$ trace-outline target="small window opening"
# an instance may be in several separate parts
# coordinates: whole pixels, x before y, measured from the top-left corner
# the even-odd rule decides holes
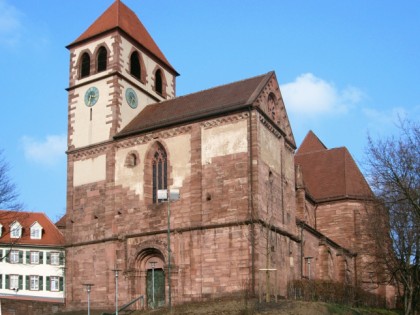
[[[100,47],[97,57],[97,72],[105,71],[107,68],[107,49],[106,51],[105,47]]]
[[[84,53],[82,56],[81,71],[81,76],[82,78],[86,77],[90,75],[90,57],[88,53]]]
[[[157,93],[162,94],[162,76],[161,71],[162,70],[158,69],[155,74],[155,89]]]
[[[138,52],[133,52],[130,58],[130,73],[135,77],[140,80],[141,76],[141,72],[140,61]]]

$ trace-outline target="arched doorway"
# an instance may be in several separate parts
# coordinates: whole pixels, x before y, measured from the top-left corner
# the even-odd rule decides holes
[[[157,249],[153,248],[149,248],[142,251],[138,256],[138,266],[142,273],[146,277],[141,277],[141,281],[142,283],[138,283],[140,288],[144,288],[144,292],[146,296],[146,304],[148,308],[154,309],[160,307],[165,306],[166,303],[165,298],[165,268],[164,257],[161,252]]]

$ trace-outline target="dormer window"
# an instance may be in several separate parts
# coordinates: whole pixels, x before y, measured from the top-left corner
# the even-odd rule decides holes
[[[30,230],[30,238],[33,239],[41,239],[42,235],[42,226],[37,222],[35,222],[31,225]]]
[[[3,226],[4,225],[0,224],[0,237],[2,237]]]
[[[10,227],[10,237],[13,238],[20,238],[22,235],[22,228],[21,224],[17,221],[16,221],[12,223]]]

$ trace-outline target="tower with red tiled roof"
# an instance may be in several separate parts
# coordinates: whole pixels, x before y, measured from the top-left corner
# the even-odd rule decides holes
[[[111,140],[113,136],[144,108],[149,104],[155,103],[175,97],[175,79],[178,74],[168,61],[146,29],[133,11],[128,8],[124,3],[118,0],[113,3],[93,24],[74,41],[67,46],[70,52],[69,103],[69,129],[68,146],[69,150],[81,148]]]

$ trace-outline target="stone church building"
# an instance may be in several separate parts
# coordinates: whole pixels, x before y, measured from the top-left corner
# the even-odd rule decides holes
[[[176,80],[178,73],[166,58],[133,11],[120,1],[116,0],[89,28],[67,47],[70,52],[70,67],[68,94],[68,152],[67,207],[65,228],[66,250],[66,304],[68,309],[86,308],[87,298],[84,284],[94,284],[90,293],[91,306],[95,308],[113,308],[115,304],[115,269],[119,270],[118,285],[118,301],[123,304],[142,296],[149,307],[171,304],[237,294],[258,293],[259,288],[269,288],[271,295],[287,296],[288,281],[305,278],[329,280],[370,287],[375,270],[369,270],[369,253],[364,233],[366,201],[372,199],[372,192],[346,148],[328,149],[311,131],[297,149],[276,75],[272,72],[180,97],[176,97]],[[180,196],[167,201],[164,192],[169,191]],[[375,286],[374,291],[386,296],[386,288]]]

